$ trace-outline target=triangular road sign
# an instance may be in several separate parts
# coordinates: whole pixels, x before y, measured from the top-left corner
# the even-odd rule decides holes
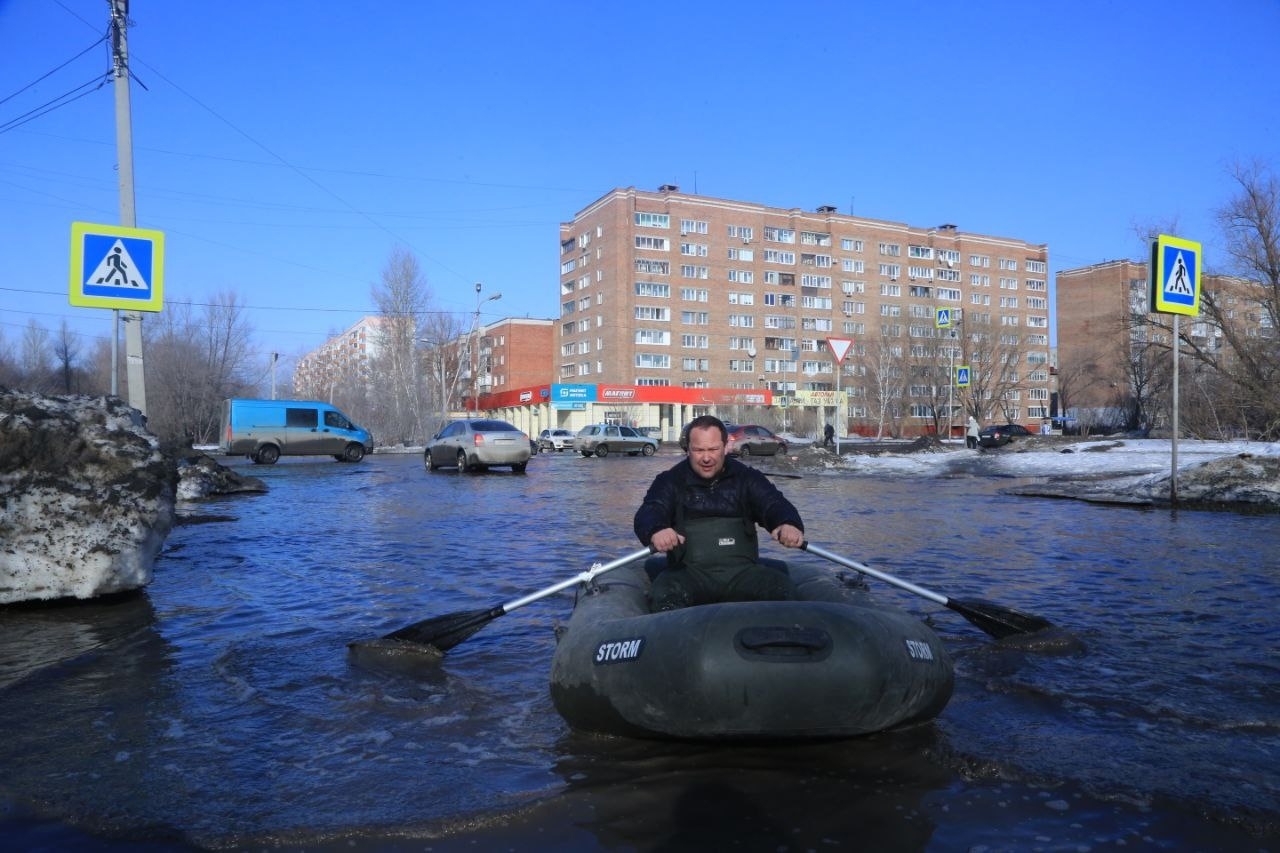
[[[841,364],[848,353],[853,343],[852,339],[830,338],[826,338],[827,344],[838,364]]]

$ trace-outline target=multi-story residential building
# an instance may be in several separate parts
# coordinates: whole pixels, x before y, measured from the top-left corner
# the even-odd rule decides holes
[[[630,188],[610,191],[560,226],[560,308],[554,364],[555,383],[632,386],[654,401],[669,387],[673,403],[683,403],[679,389],[737,389],[742,400],[831,408],[855,431],[870,432],[892,420],[903,435],[937,430],[952,399],[956,417],[967,399],[984,419],[1037,422],[1049,415],[1049,322],[1047,245],[959,231],[955,224],[926,228],[841,214],[828,205],[810,212],[686,194],[667,184],[654,193]],[[827,338],[853,340],[838,381]],[[975,381],[967,388],[952,387],[953,367],[964,366]],[[939,308],[959,322],[951,330],[936,326]],[[698,409],[684,405],[677,419]]]
[[[1167,354],[1171,346],[1170,314],[1160,318],[1150,311],[1149,264],[1140,261],[1117,260],[1056,272],[1058,367],[1066,413],[1080,417],[1085,425],[1121,426],[1135,406],[1146,405],[1153,396],[1161,403],[1172,365]],[[1201,293],[1215,299],[1220,308],[1221,320],[1245,341],[1270,337],[1268,316],[1255,308],[1263,297],[1258,286],[1235,277],[1202,274]],[[1235,356],[1224,345],[1224,327],[1204,315],[1184,318],[1179,335],[1207,357],[1229,361]]]
[[[329,339],[319,347],[299,359],[295,367],[293,381],[295,397],[334,401],[334,395],[345,386],[360,386],[368,380],[371,362],[378,352],[382,317],[368,316],[362,318],[341,334]]]
[[[508,318],[482,326],[479,330],[478,363],[478,386],[483,406],[483,394],[495,394],[513,389],[524,388],[549,382],[552,376],[554,347],[554,322],[548,319]]]

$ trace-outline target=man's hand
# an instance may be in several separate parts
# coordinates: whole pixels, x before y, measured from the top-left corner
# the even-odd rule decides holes
[[[657,531],[651,538],[650,543],[655,552],[662,553],[666,553],[680,545],[685,541],[683,536],[679,534],[672,528],[668,527]]]
[[[784,523],[771,533],[772,538],[785,547],[798,548],[804,543],[804,535],[800,529],[792,525]]]

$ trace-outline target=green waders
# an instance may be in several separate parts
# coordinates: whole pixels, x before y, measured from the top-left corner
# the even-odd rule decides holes
[[[684,525],[685,544],[668,555],[668,566],[654,579],[650,593],[651,611],[676,609],[689,606],[726,601],[789,600],[795,597],[794,588],[785,572],[758,563],[758,544],[755,526],[744,518],[701,518],[687,520]]]

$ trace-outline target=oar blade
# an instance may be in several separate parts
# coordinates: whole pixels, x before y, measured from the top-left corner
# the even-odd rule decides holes
[[[433,647],[441,652],[447,651],[473,635],[505,612],[501,606],[487,609],[455,613],[426,619],[397,630],[383,638]]]
[[[1052,623],[1038,616],[1028,614],[988,601],[971,599],[967,600],[948,599],[946,607],[960,614],[973,624],[997,639],[1018,635],[1036,633],[1053,627]]]

